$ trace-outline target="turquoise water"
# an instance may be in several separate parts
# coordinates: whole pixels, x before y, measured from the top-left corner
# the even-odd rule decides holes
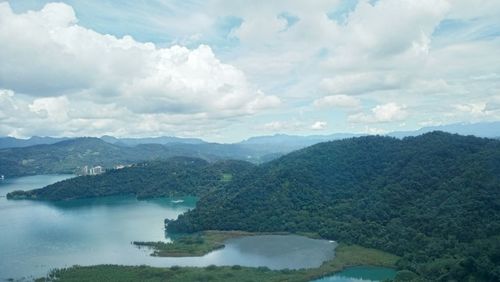
[[[331,276],[316,280],[313,282],[361,282],[382,281],[388,279],[393,279],[397,273],[394,269],[381,267],[359,266],[357,267],[351,267],[344,270]]]
[[[4,197],[10,191],[35,189],[73,176],[71,175],[40,175],[7,180],[0,182],[0,279],[44,276],[50,269],[80,265],[111,264],[165,266],[177,265],[182,266],[232,265],[237,264],[245,266],[266,266],[272,269],[317,267],[325,260],[333,258],[335,245],[324,240],[315,240],[298,236],[258,236],[236,239],[228,241],[225,248],[210,253],[202,257],[165,258],[149,256],[150,250],[133,246],[131,241],[170,241],[169,236],[164,231],[163,222],[165,218],[174,219],[180,214],[195,207],[195,198],[182,198],[183,202],[177,202],[180,198],[174,199],[165,198],[139,201],[132,197],[112,197],[55,202],[49,202],[22,200],[9,201]]]

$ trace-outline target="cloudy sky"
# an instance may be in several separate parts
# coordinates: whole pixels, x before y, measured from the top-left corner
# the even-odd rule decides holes
[[[100,136],[105,134],[132,137],[170,135],[202,138],[213,141],[230,142],[253,136],[278,133],[301,134],[329,134],[338,132],[377,133],[459,122],[500,121],[500,0],[441,0],[219,1],[114,1],[110,0],[49,2],[29,0],[0,1],[0,135],[23,137],[35,135],[52,136]]]

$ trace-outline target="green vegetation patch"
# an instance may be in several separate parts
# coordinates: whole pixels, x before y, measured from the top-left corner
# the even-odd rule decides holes
[[[169,257],[200,256],[202,256],[212,251],[219,249],[224,248],[224,241],[233,238],[247,236],[258,235],[258,233],[254,233],[239,231],[205,231],[197,233],[184,235],[173,241],[168,243],[164,242],[142,242],[134,241],[133,244],[139,247],[147,247],[153,250],[152,256]]]
[[[225,182],[229,182],[233,179],[233,175],[229,173],[223,173],[222,176],[221,181]]]

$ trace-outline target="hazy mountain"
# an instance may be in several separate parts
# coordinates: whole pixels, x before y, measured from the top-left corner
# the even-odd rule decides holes
[[[296,135],[279,134],[263,136],[257,136],[235,143],[236,144],[246,148],[252,148],[259,151],[263,150],[270,154],[275,153],[284,153],[288,152],[322,142],[337,140],[354,137],[359,137],[367,134],[341,133],[326,135],[310,135],[306,136]],[[465,135],[473,135],[479,137],[500,138],[500,122],[485,122],[481,123],[461,123],[438,126],[426,127],[413,131],[401,131],[391,132],[385,135],[400,138],[410,136],[415,136],[434,131],[440,131]],[[107,135],[103,135],[100,139],[108,143],[126,146],[134,146],[142,144],[207,144],[207,142],[199,138],[185,138],[172,136],[168,136],[144,138],[119,138]],[[44,144],[53,144],[64,140],[73,139],[68,137],[61,137],[59,138],[34,136],[28,139],[20,139],[12,137],[0,137],[0,149],[5,148],[25,147]]]
[[[251,147],[257,150],[263,148],[277,152],[285,153],[313,145],[318,143],[356,137],[364,136],[367,134],[338,133],[329,135],[311,135],[307,136],[280,134],[252,137],[239,143],[242,145]],[[403,131],[391,132],[383,135],[399,138],[412,136],[416,136],[435,131],[440,131],[463,135],[473,135],[478,137],[495,138],[500,138],[500,122],[485,122],[483,123],[461,123],[430,127],[426,127],[413,131]]]
[[[70,139],[71,138],[63,137],[61,138],[45,137],[34,136],[28,139],[20,139],[12,137],[0,137],[0,149],[4,148],[25,147],[43,144],[53,144],[61,141]]]
[[[337,133],[338,134],[324,135],[314,135],[304,136],[296,135],[278,134],[266,136],[260,136],[252,137],[246,140],[240,142],[239,144],[246,147],[251,147],[258,151],[259,149],[266,150],[270,150],[276,153],[287,153],[292,151],[319,143],[329,141],[362,136],[361,134]]]
[[[500,137],[500,122],[483,122],[481,123],[459,123],[439,126],[425,127],[415,131],[402,131],[389,133],[388,135],[395,137],[400,138],[408,136],[415,136],[434,131],[440,131],[457,134],[464,135],[473,135],[478,137],[495,138]]]
[[[161,137],[143,138],[118,138],[111,136],[106,135],[99,138],[108,143],[126,146],[135,146],[141,144],[171,144],[175,143],[184,144],[198,144],[207,143],[203,140],[198,138],[186,138],[166,136]],[[44,137],[34,136],[28,139],[22,139],[6,136],[8,137],[0,137],[0,149],[7,148],[15,148],[32,146],[36,145],[51,144],[66,140],[74,139],[76,138],[62,137]]]
[[[162,145],[174,143],[187,144],[200,144],[207,143],[203,140],[198,138],[185,138],[169,136],[156,137],[146,138],[118,138],[111,136],[105,135],[100,138],[104,141],[113,144],[117,144],[129,146],[135,146],[141,144],[162,144]]]

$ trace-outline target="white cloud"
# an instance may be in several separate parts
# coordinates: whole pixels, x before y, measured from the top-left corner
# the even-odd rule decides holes
[[[201,45],[193,50],[175,45],[169,48],[157,48],[153,43],[140,43],[128,36],[121,38],[101,34],[77,25],[77,20],[71,7],[61,3],[49,3],[42,10],[23,14],[14,14],[7,3],[1,3],[0,8],[0,41],[5,42],[0,52],[0,69],[4,71],[0,83],[6,88],[32,95],[71,95],[83,90],[88,94],[95,96],[94,100],[105,102],[123,102],[135,112],[176,112],[247,111],[244,105],[264,99],[265,95],[252,88],[241,71],[230,65],[222,63],[216,58],[209,46]]]
[[[420,0],[422,1],[400,0],[385,0],[372,4],[367,1],[360,1],[354,12],[349,16],[345,29],[348,46],[352,47],[367,54],[382,57],[401,53],[406,51],[415,47],[426,49],[430,36],[434,29],[446,14],[449,9],[449,3],[446,1]]]
[[[352,11],[343,15],[342,24],[329,17],[340,7],[340,1],[321,0],[311,3],[304,1],[259,1],[251,5],[244,1],[228,1],[210,0],[183,5],[164,1],[146,5],[129,4],[125,6],[115,4],[103,8],[110,17],[142,24],[142,31],[152,32],[162,44],[142,43],[129,36],[117,37],[85,28],[75,15],[86,13],[60,3],[46,5],[42,10],[15,14],[6,2],[0,3],[0,88],[13,90],[14,95],[0,95],[0,134],[16,133],[30,135],[39,128],[48,128],[48,134],[73,134],[72,128],[85,128],[85,134],[107,133],[144,135],[178,133],[208,136],[231,134],[230,125],[241,122],[241,128],[252,128],[269,120],[267,130],[309,131],[314,120],[328,120],[332,131],[361,131],[384,122],[384,130],[392,130],[397,125],[394,121],[406,121],[405,129],[413,129],[430,120],[442,123],[499,119],[500,101],[491,98],[500,95],[500,58],[497,54],[500,47],[500,39],[498,35],[500,4],[495,0],[481,0],[474,2],[463,0],[398,0],[358,1]],[[69,109],[59,114],[63,124],[43,124],[46,104],[57,105],[56,97],[66,97]],[[122,29],[116,34],[129,34],[129,25],[115,25],[105,20],[103,30]],[[286,120],[280,113],[290,116],[301,111],[302,125]],[[316,111],[328,107],[348,110],[348,117],[335,111]],[[227,18],[241,19],[241,24],[225,26]],[[378,106],[360,113],[361,102]],[[296,18],[296,22],[291,26],[283,16],[284,12]],[[37,102],[40,109],[34,112],[35,99],[54,98]],[[278,107],[264,119],[263,111]],[[411,119],[406,119],[408,108],[412,108]],[[136,38],[145,38],[135,29]],[[133,125],[128,127],[119,117]]]
[[[314,100],[313,105],[318,108],[330,108],[334,107],[345,108],[356,108],[360,106],[360,100],[357,98],[351,96],[345,95],[329,95],[331,96],[326,96],[319,99]]]
[[[34,113],[42,119],[50,119],[51,121],[58,122],[64,121],[68,118],[67,111],[69,107],[69,100],[64,95],[59,97],[47,97],[35,99],[29,106],[30,111]]]
[[[327,128],[327,122],[323,121],[318,121],[314,122],[311,126],[311,129],[316,130],[323,130]]]
[[[455,105],[455,108],[459,111],[469,113],[473,115],[480,115],[484,114],[486,108],[486,104],[484,103],[472,103],[468,104],[461,104]]]
[[[405,119],[408,115],[405,105],[399,105],[396,103],[392,102],[386,104],[378,105],[371,109],[371,113],[362,113],[353,114],[348,117],[349,122],[356,123],[386,123],[390,122],[401,121]]]
[[[40,10],[14,14],[8,2],[0,3],[0,76],[0,88],[9,89],[9,95],[1,94],[6,99],[23,100],[24,110],[41,120],[59,121],[58,126],[47,123],[43,126],[60,130],[56,135],[67,134],[73,123],[85,123],[84,119],[91,120],[95,127],[104,128],[111,132],[120,130],[120,114],[134,115],[134,124],[152,116],[159,121],[165,120],[166,116],[183,116],[182,122],[187,123],[202,119],[207,123],[218,124],[214,120],[255,114],[280,105],[281,101],[277,96],[267,95],[251,84],[242,71],[231,65],[223,63],[216,57],[209,46],[203,45],[191,50],[177,45],[167,48],[160,48],[151,43],[141,43],[128,36],[121,38],[99,33],[78,25],[74,10],[68,5],[61,3],[49,3]],[[143,130],[164,130],[162,126],[150,126]],[[12,128],[15,123],[12,119],[2,126]],[[107,111],[106,120],[96,121],[103,118],[103,110]],[[80,108],[84,106],[90,108],[84,114]],[[33,126],[27,122],[23,127]],[[11,93],[23,93],[18,96]],[[78,118],[73,120],[75,114]]]

